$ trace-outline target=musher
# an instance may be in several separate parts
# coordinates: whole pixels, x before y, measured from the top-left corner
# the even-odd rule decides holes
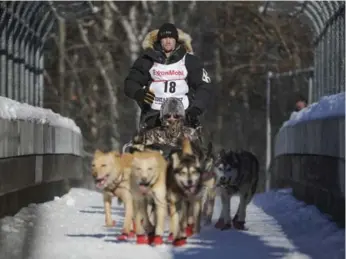
[[[180,99],[183,103],[186,114],[186,120],[187,125],[194,128],[199,125],[199,117],[206,109],[213,97],[214,93],[214,89],[211,80],[200,59],[193,55],[190,36],[179,29],[170,23],[165,23],[158,30],[154,30],[148,33],[145,38],[142,45],[144,52],[134,63],[130,70],[128,75],[125,80],[124,91],[126,96],[136,101],[141,109],[141,120],[142,128],[147,129],[160,126],[160,108],[165,99],[169,97],[175,97]]]

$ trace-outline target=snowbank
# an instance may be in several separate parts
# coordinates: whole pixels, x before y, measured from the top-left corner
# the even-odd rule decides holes
[[[288,121],[284,122],[282,128],[288,126],[292,126],[305,121],[336,117],[345,116],[345,92],[334,95],[326,96],[322,97],[318,102],[313,103],[307,107],[298,112],[293,113]]]
[[[45,109],[40,107],[36,107],[29,105],[25,103],[21,103],[11,99],[0,96],[0,118],[10,120],[23,120],[33,122],[40,124],[47,124],[52,126],[66,128],[76,132],[81,133],[80,129],[73,120],[66,117],[64,117],[57,113],[55,113],[50,109]]]

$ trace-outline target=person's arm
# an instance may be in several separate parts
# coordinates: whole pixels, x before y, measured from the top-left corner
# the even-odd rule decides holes
[[[139,57],[134,63],[130,69],[128,76],[125,78],[124,85],[124,92],[126,96],[137,101],[137,103],[141,106],[145,96],[145,91],[142,87],[147,86],[150,80],[150,76],[149,71],[152,65],[152,61],[148,59],[143,57]]]
[[[189,109],[197,108],[199,110],[200,114],[204,112],[214,97],[214,90],[215,90],[210,77],[204,67],[200,59],[193,55],[187,54],[186,59],[186,67],[188,71],[187,81],[190,87],[195,90],[195,94],[194,99],[191,104]]]

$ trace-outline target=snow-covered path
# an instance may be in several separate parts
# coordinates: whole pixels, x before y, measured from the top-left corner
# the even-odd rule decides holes
[[[288,190],[257,195],[248,208],[247,231],[238,231],[234,230],[222,231],[216,230],[212,226],[203,228],[200,235],[196,235],[188,239],[188,246],[175,248],[168,244],[158,247],[137,245],[133,242],[123,243],[118,243],[115,237],[120,231],[123,218],[123,207],[117,205],[115,199],[113,206],[113,216],[118,224],[113,228],[105,228],[102,198],[100,193],[83,189],[72,189],[68,194],[53,201],[38,205],[33,205],[23,209],[14,217],[6,217],[0,220],[0,258],[10,259],[73,259],[102,258],[123,259],[127,258],[136,259],[166,259],[173,258],[177,259],[238,258],[250,259],[281,258],[319,258],[338,259],[344,258],[344,248],[345,240],[344,229],[339,229],[335,224],[331,222],[314,207],[295,200],[290,194]],[[220,202],[218,198],[215,207],[214,220],[219,214]],[[236,197],[232,201],[232,211],[234,212],[238,201]]]

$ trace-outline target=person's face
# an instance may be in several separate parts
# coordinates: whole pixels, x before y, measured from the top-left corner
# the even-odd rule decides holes
[[[172,52],[175,48],[176,44],[176,40],[175,39],[170,37],[166,37],[166,38],[161,39],[161,45],[164,51],[167,52]]]
[[[175,121],[183,119],[181,118],[183,117],[177,114],[167,114],[164,116],[164,120],[170,123],[174,123]]]
[[[300,101],[296,102],[296,110],[300,111],[301,110],[306,107],[306,103],[303,101]]]

